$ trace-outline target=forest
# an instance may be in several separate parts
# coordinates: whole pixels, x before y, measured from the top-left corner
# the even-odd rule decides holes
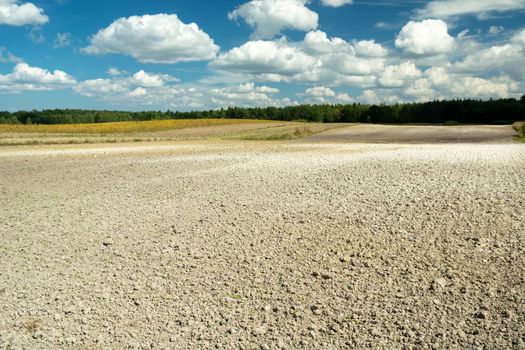
[[[185,112],[175,111],[148,111],[138,112],[83,110],[77,109],[64,109],[21,111],[14,112],[0,111],[0,124],[60,124],[99,123],[125,121],[136,121],[180,119],[228,118],[237,119],[258,119],[288,121],[300,121],[334,123],[342,122],[349,123],[357,122],[366,123],[429,123],[436,124],[440,123],[491,124],[511,124],[516,121],[525,120],[525,95],[518,100],[513,98],[484,100],[464,99],[416,103],[369,105],[356,103],[343,105],[303,105],[284,107],[251,108],[235,107],[224,109]]]

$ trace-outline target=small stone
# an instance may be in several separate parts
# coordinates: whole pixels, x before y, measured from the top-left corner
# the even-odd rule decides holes
[[[328,280],[332,278],[332,276],[328,273],[324,272],[326,273],[322,273],[321,276],[323,279]]]
[[[276,344],[278,349],[284,349],[285,347],[285,343],[282,339],[278,339]]]
[[[266,332],[267,331],[265,326],[261,326],[256,328],[252,331],[253,336],[254,335],[257,336],[264,335]]]
[[[486,312],[482,311],[478,311],[475,315],[476,318],[481,319],[487,319],[487,315]]]
[[[447,280],[444,278],[436,278],[433,283],[433,285],[432,287],[434,290],[439,289],[444,289],[447,285]]]
[[[505,318],[512,318],[512,312],[508,310],[504,310],[502,313],[502,316]]]
[[[268,344],[262,344],[261,347],[262,350],[270,350],[270,348]]]
[[[312,313],[317,316],[319,316],[321,313],[321,308],[317,305],[312,305],[311,307],[310,305],[310,310],[312,310]]]
[[[329,328],[334,332],[337,332],[335,333],[339,332],[340,328],[340,326],[336,323],[332,323],[334,324],[331,324]]]
[[[376,328],[373,328],[370,333],[371,333],[371,335],[375,337],[379,337],[381,336],[381,332]]]

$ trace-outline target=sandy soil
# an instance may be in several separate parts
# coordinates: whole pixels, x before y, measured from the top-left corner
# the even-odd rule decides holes
[[[462,125],[454,126],[422,125],[380,125],[360,124],[353,127],[333,130],[320,134],[309,137],[309,140],[330,142],[379,143],[446,143],[452,142],[461,143],[507,143],[516,133],[511,126]]]
[[[525,349],[525,183],[525,146],[508,139],[506,143],[398,144],[347,144],[340,142],[201,142],[124,144],[97,146],[0,147],[0,349],[503,349]]]

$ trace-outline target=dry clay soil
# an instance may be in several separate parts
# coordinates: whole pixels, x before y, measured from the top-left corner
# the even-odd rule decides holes
[[[348,128],[293,142],[194,142],[0,148],[0,349],[466,349],[525,349],[525,145],[506,137],[494,137],[445,143],[442,137],[432,139],[438,143],[395,143],[371,144],[336,142],[351,139],[356,128]],[[511,129],[494,128],[494,132],[512,134]]]

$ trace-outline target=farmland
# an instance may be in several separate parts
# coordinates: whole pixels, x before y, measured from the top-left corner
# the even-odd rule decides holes
[[[219,126],[224,133],[265,135],[265,141],[209,137],[209,131],[193,129],[159,132],[191,132],[191,140],[78,145],[7,146],[0,148],[0,192],[5,200],[0,207],[0,265],[0,348],[90,348],[173,348],[188,349],[211,348],[330,349],[353,348],[424,348],[430,344],[439,348],[523,348],[525,277],[525,230],[521,219],[525,202],[523,187],[525,147],[514,140],[512,127],[346,126],[292,139],[267,138],[276,131],[254,130],[244,125]],[[414,135],[425,135],[426,141],[409,142]]]
[[[63,144],[103,143],[154,141],[165,141],[209,139],[269,140],[283,140],[301,137],[344,126],[346,124],[328,124],[293,122],[281,122],[258,120],[221,119],[191,119],[189,120],[163,120],[132,122],[100,123],[94,124],[26,125],[0,125],[0,145]]]

